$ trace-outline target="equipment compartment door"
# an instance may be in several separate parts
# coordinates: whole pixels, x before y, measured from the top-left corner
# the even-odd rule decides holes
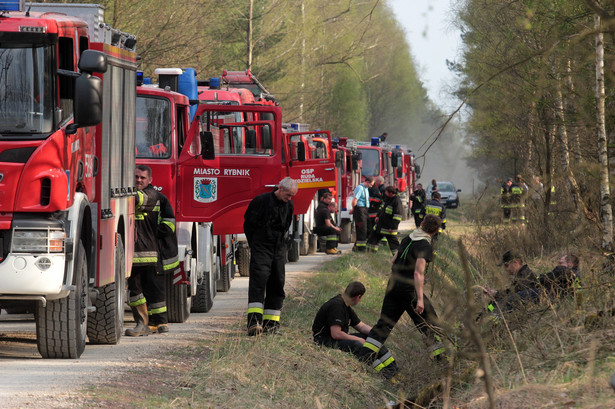
[[[335,173],[335,158],[332,151],[330,135],[329,131],[289,133],[285,134],[286,145],[290,151],[288,169],[288,175],[297,181],[299,189],[297,195],[293,198],[294,208],[294,214],[305,214],[308,210],[310,203],[320,188],[336,188]]]

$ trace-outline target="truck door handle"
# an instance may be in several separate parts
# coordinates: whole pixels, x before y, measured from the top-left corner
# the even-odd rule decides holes
[[[327,171],[331,171],[335,169],[336,168],[326,168],[323,170]]]

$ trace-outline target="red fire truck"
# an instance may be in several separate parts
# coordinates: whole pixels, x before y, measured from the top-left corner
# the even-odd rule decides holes
[[[5,10],[0,11],[0,60],[3,67],[0,112],[0,274],[0,302],[3,307],[27,306],[35,311],[38,350],[44,358],[78,358],[84,350],[87,336],[91,343],[118,343],[122,334],[125,273],[131,269],[134,238],[134,127],[136,55],[134,51],[136,38],[103,25],[103,8],[90,5],[35,5],[27,12],[22,12],[20,3],[4,1]]]
[[[318,204],[318,189],[336,189],[335,157],[332,150],[331,137],[329,131],[306,131],[310,127],[306,124],[291,123],[283,125],[286,142],[290,150],[290,161],[282,166],[287,169],[289,175],[297,181],[299,186],[299,193],[292,199],[295,206],[294,219],[289,233],[292,239],[289,247],[288,260],[292,262],[298,260],[301,255],[309,254],[310,247],[315,248],[316,237],[311,233],[315,227],[314,212]]]
[[[416,179],[416,175],[413,158],[405,147],[398,146],[394,146],[384,143],[381,144],[378,137],[373,137],[369,143],[363,142],[357,142],[357,150],[361,153],[362,159],[362,177],[370,176],[375,178],[379,176],[383,176],[385,186],[391,185],[396,187],[400,193],[404,207],[403,215],[404,219],[408,217],[409,205],[408,207],[409,195],[408,190],[413,191]]]

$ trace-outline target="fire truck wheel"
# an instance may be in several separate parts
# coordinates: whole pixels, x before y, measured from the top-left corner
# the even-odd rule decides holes
[[[240,243],[237,249],[236,253],[238,269],[239,275],[243,277],[249,277],[250,252],[249,246],[245,243]]]
[[[96,311],[88,317],[88,330],[87,332],[90,343],[97,344],[118,344],[123,333],[124,304],[125,290],[125,275],[123,271],[125,260],[124,247],[122,238],[119,234],[115,254],[115,276],[114,283],[109,284],[99,288],[99,293],[96,300]]]
[[[191,311],[194,313],[206,313],[212,308],[213,304],[213,298],[212,286],[210,283],[210,272],[203,272],[203,281],[197,284],[196,295],[192,299],[192,306]],[[213,290],[215,293],[215,284]]]
[[[299,260],[300,254],[300,248],[298,241],[293,239],[293,241],[292,239],[288,248],[288,261],[291,262],[295,262]]]
[[[300,255],[304,256],[309,254],[310,238],[310,234],[306,231],[303,232],[301,238],[300,251]]]
[[[192,297],[189,296],[188,284],[174,284],[173,282],[174,274],[167,274],[165,278],[165,288],[167,303],[168,319],[170,323],[181,323],[186,322],[190,314]]]
[[[352,241],[352,225],[353,223],[349,220],[343,220],[342,222],[341,229],[342,229],[340,237],[340,242],[343,243],[351,243]]]
[[[73,273],[73,282],[74,288],[67,297],[55,300],[48,300],[46,306],[42,307],[40,303],[37,308],[35,317],[38,349],[43,358],[64,359],[75,359],[80,357],[85,348],[86,340],[88,296],[87,289],[87,262],[84,245],[80,240],[77,248]]]
[[[221,278],[217,283],[217,291],[222,292],[227,292],[230,290],[231,284],[231,272],[230,267],[228,264],[221,267]]]

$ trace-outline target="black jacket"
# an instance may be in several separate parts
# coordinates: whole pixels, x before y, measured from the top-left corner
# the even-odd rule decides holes
[[[389,198],[385,193],[384,200],[378,214],[377,230],[382,229],[397,230],[402,219],[403,207],[400,197],[397,195]]]
[[[250,203],[244,216],[244,231],[249,245],[256,240],[269,243],[280,242],[284,240],[284,237],[292,222],[294,207],[292,200],[285,202],[277,199],[274,192],[262,194],[254,198]]]
[[[136,266],[156,265],[159,273],[163,272],[167,273],[179,270],[178,245],[175,229],[175,221],[173,209],[165,195],[155,190],[150,184],[144,190],[137,192],[137,201],[135,211],[136,236],[133,263]]]

